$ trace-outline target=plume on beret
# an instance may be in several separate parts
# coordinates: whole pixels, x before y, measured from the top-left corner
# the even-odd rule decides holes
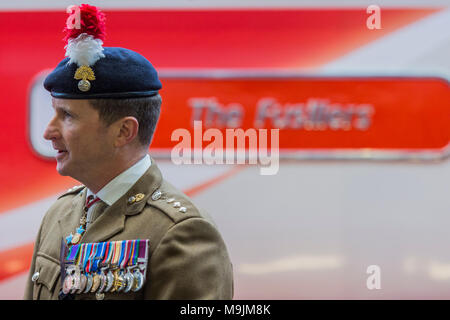
[[[80,22],[78,27],[70,28],[66,25],[65,29],[66,35],[64,39],[67,43],[65,47],[66,51],[65,57],[69,57],[68,64],[76,63],[79,66],[86,65],[91,66],[101,58],[105,57],[102,46],[106,35],[105,30],[105,14],[95,7],[87,4],[81,4],[78,8],[80,16]]]

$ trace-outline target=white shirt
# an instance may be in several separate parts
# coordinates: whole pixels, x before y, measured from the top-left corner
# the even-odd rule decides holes
[[[109,206],[113,205],[120,198],[139,180],[148,169],[151,165],[151,161],[150,157],[147,153],[144,157],[132,166],[117,176],[106,185],[96,194],[87,188],[86,198],[92,195],[97,196],[98,198]],[[92,210],[95,206],[95,204],[90,207],[87,213],[88,226],[91,221],[91,216]]]

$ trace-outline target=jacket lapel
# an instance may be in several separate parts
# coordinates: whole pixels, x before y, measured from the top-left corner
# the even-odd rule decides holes
[[[122,213],[126,208],[126,202],[124,203],[121,198],[111,206],[105,209],[105,210],[90,226],[83,236],[82,242],[100,242],[108,239],[117,233],[123,231],[125,222],[125,217]]]
[[[62,214],[58,222],[62,238],[64,239],[72,233],[73,234],[76,230],[76,229],[80,224],[80,219],[83,213],[83,207],[85,202],[86,196],[86,189],[82,191],[81,196],[78,193],[72,200],[71,209]]]

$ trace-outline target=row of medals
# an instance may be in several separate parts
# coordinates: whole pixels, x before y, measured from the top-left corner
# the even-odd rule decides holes
[[[71,264],[66,267],[66,275],[64,279],[62,290],[64,294],[100,293],[115,292],[122,292],[127,293],[131,291],[136,292],[142,288],[144,283],[144,275],[141,271],[145,271],[145,264],[140,263],[138,258],[137,264],[124,268],[119,268],[117,264],[113,264],[107,263],[100,267],[100,272],[95,271],[89,272],[85,272],[79,264]]]
[[[93,272],[81,272],[79,265],[69,265],[67,268],[62,290],[64,294],[101,293],[112,292],[122,292],[127,293],[131,291],[136,292],[140,290],[144,283],[144,277],[140,270],[138,265],[127,267],[127,272],[117,267],[111,269],[109,266],[101,268],[101,273]],[[75,234],[71,240],[71,244],[77,244],[81,239],[81,232]],[[86,213],[80,220],[81,226],[85,228],[86,222]],[[86,207],[83,211],[87,212]]]
[[[67,266],[66,276],[63,285],[63,293],[66,294],[98,293],[115,292],[119,293],[122,292],[127,293],[131,291],[136,292],[142,288],[144,281],[144,277],[138,266],[133,266],[129,267],[125,270],[117,268],[113,271],[107,267],[101,268],[101,273],[87,273],[81,272],[79,267],[74,265]]]

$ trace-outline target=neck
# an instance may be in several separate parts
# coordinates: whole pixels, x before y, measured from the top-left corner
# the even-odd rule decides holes
[[[95,168],[93,174],[92,172],[89,176],[82,180],[78,179],[81,182],[95,194],[97,193],[112,180],[126,170],[135,164],[139,161],[146,155],[146,150],[145,152],[137,153],[131,157],[115,159],[111,159],[105,163],[105,165],[100,168]]]

